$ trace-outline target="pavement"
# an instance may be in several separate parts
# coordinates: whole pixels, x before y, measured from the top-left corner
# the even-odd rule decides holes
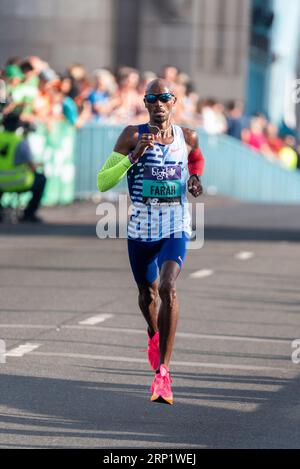
[[[137,305],[137,291],[129,267],[125,239],[97,239],[95,227],[99,218],[96,214],[97,200],[81,202],[65,207],[42,208],[41,214],[47,222],[42,226],[0,224],[0,337],[6,344],[6,363],[0,363],[1,378],[0,417],[0,448],[300,448],[300,364],[292,362],[292,353],[300,357],[291,342],[300,338],[300,301],[299,278],[300,240],[300,206],[243,204],[230,199],[205,196],[203,200],[205,217],[205,242],[202,249],[189,250],[184,268],[177,282],[177,288],[180,305],[180,318],[171,368],[175,402],[173,406],[150,403],[150,389],[152,377],[145,353],[147,339],[144,322]]]

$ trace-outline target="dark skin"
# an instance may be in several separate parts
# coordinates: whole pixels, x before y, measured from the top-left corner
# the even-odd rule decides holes
[[[174,343],[179,311],[178,301],[176,291],[176,281],[181,269],[176,261],[165,261],[161,267],[159,280],[149,285],[138,285],[139,293],[139,306],[148,325],[148,331],[151,338],[159,329],[160,339],[160,364],[165,364],[168,368]],[[171,101],[165,103],[158,101],[154,104],[150,104],[144,101],[150,117],[150,132],[142,135],[139,140],[138,126],[129,126],[124,129],[115,146],[114,151],[126,155],[133,151],[132,158],[136,163],[148,148],[153,148],[155,142],[165,145],[172,143],[173,138],[171,123],[171,113],[177,99],[174,95]],[[146,94],[172,93],[172,89],[165,80],[157,79],[148,84]],[[194,130],[183,128],[183,131],[188,153],[199,148],[198,136]],[[195,176],[191,176],[188,181],[188,191],[195,197],[201,196],[203,190],[202,185]],[[159,296],[161,300],[161,305],[157,313]],[[160,130],[167,130],[161,135]]]

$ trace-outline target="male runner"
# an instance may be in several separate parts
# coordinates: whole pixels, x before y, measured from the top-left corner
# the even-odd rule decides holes
[[[139,292],[138,298],[139,306],[148,326],[148,357],[151,368],[156,371],[151,388],[151,401],[173,404],[169,366],[174,342],[179,310],[175,283],[183,264],[186,253],[186,245],[191,235],[190,218],[186,194],[186,188],[196,198],[203,192],[200,178],[203,168],[204,160],[199,147],[196,131],[170,124],[172,111],[177,99],[169,84],[160,78],[149,83],[144,99],[150,118],[149,123],[137,126],[129,126],[124,129],[118,139],[113,152],[98,174],[98,188],[102,193],[118,183],[126,173],[132,205],[132,211],[128,226],[128,250],[131,267]],[[158,300],[160,296],[161,304],[158,312]],[[159,267],[159,279],[157,273]]]

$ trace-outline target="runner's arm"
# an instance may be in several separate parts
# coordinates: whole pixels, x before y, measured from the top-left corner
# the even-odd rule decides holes
[[[183,130],[186,143],[188,147],[189,152],[188,159],[188,165],[189,173],[191,176],[195,174],[201,176],[203,172],[204,166],[204,158],[199,146],[199,142],[197,133],[193,130],[185,128]]]
[[[97,184],[99,192],[105,192],[113,187],[124,177],[128,170],[132,165],[128,158],[128,154],[133,148],[132,144],[133,128],[130,126],[124,129],[117,142],[115,146],[113,151],[99,172],[97,178]]]
[[[188,168],[190,176],[188,183],[188,189],[191,194],[195,197],[197,197],[203,193],[203,189],[200,178],[203,172],[204,164],[204,158],[200,149],[199,144],[197,133],[193,130],[187,128],[183,128],[184,137],[189,151],[188,158]]]

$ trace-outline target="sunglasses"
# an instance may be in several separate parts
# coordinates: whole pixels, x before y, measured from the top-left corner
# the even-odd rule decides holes
[[[145,95],[145,101],[149,104],[153,104],[157,102],[158,100],[163,103],[167,103],[167,102],[171,101],[174,96],[173,94],[169,93],[162,93],[160,94],[149,94]]]

